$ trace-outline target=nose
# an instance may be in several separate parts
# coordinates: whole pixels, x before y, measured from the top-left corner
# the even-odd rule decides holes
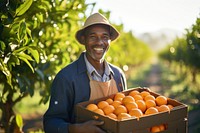
[[[98,41],[96,43],[100,45],[104,44],[103,43],[103,39],[100,37],[98,37],[96,41]]]

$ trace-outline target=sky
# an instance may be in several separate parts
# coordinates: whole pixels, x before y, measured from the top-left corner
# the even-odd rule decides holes
[[[194,24],[198,16],[199,18],[200,16],[200,0],[86,0],[86,3],[96,2],[96,5],[93,12],[97,12],[99,8],[104,10],[105,11],[111,11],[110,21],[119,24],[123,23],[126,31],[132,30],[133,33],[137,34],[141,34],[147,32],[152,32],[157,31],[163,29],[171,29],[176,30],[180,32],[184,32],[187,27],[187,29],[191,28],[192,24]]]

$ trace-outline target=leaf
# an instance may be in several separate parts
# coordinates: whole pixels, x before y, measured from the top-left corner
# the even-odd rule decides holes
[[[16,123],[17,125],[20,129],[21,130],[23,126],[23,120],[21,115],[17,114],[16,115]]]
[[[34,70],[32,66],[28,60],[26,60],[28,59],[22,56],[20,56],[18,57],[22,60],[29,66],[33,73],[34,73]]]
[[[28,48],[28,49],[33,57],[38,64],[39,62],[39,54],[37,50],[30,48]]]
[[[19,57],[22,57],[28,60],[33,61],[34,61],[31,56],[28,55],[23,52],[22,52],[15,54]]]
[[[4,72],[2,73],[6,76],[7,80],[7,83],[11,86],[9,87],[13,88],[12,84],[12,80],[10,79],[12,79],[12,75],[10,71],[9,71],[7,67],[4,63],[2,59],[0,59],[0,68],[1,72]]]
[[[20,23],[18,31],[18,37],[20,41],[24,39],[26,35],[26,24],[24,20],[23,19]]]
[[[29,9],[32,4],[32,0],[25,0],[25,2],[19,6],[16,10],[16,16],[19,16],[23,14]]]
[[[26,26],[26,30],[28,34],[32,41],[32,39],[31,30],[27,27]]]
[[[0,41],[0,50],[3,51],[5,50],[6,46],[4,42],[2,41]]]
[[[43,81],[45,77],[45,76],[43,72],[39,69],[36,69],[36,72]]]

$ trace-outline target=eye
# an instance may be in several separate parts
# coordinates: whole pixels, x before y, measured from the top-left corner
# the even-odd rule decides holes
[[[92,35],[88,37],[92,40],[95,40],[96,38],[96,36]]]
[[[103,40],[107,40],[106,41],[110,39],[110,37],[106,35],[104,35],[103,38]]]

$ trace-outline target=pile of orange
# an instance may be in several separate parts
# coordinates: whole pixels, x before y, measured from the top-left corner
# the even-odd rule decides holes
[[[153,96],[150,92],[146,91],[144,91],[140,92],[136,90],[131,90],[128,95],[123,94],[125,93],[120,92],[116,93],[114,97],[113,98],[109,98],[105,100],[101,101],[96,104],[92,103],[93,104],[88,104],[86,108],[91,111],[93,111],[99,114],[109,117],[113,119],[120,120],[132,118],[137,118],[139,119],[141,117],[159,113],[159,112],[170,111],[173,107],[172,105],[168,104],[168,101],[166,97],[162,95],[156,96],[158,97]],[[162,125],[156,126],[150,128],[151,132],[157,132],[162,131],[166,129],[166,127],[163,123]]]

